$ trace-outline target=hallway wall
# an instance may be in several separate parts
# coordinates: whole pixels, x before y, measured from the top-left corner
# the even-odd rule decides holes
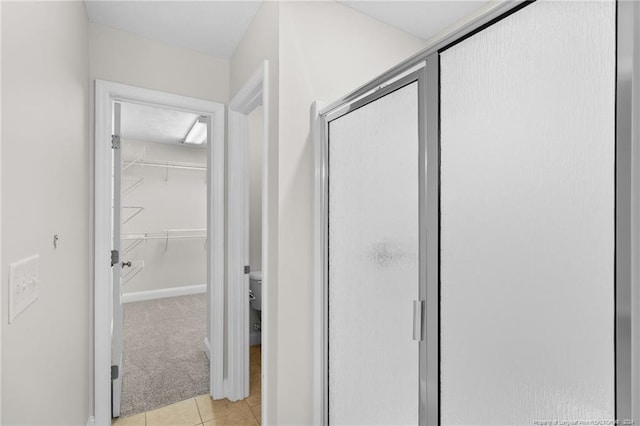
[[[90,291],[92,283],[89,267],[91,260],[89,242],[89,195],[90,175],[89,100],[87,20],[84,4],[80,2],[2,2],[2,258],[2,425],[31,425],[36,424],[85,425],[90,412],[90,347],[92,340],[90,330]],[[40,255],[40,272],[39,299],[11,323],[7,324],[8,264],[36,253]],[[54,250],[52,242],[54,233],[60,236],[58,249]]]
[[[155,90],[217,102],[226,103],[229,97],[229,61],[184,48],[175,47],[120,30],[94,23],[89,23],[89,77],[92,84],[95,78]]]

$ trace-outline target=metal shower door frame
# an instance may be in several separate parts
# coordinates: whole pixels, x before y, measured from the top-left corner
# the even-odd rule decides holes
[[[440,52],[518,11],[536,0],[516,0],[493,5],[477,16],[436,40],[428,47],[338,100],[316,111],[316,226],[315,283],[316,288],[315,315],[316,353],[314,391],[314,422],[328,425],[328,307],[327,303],[328,265],[328,123],[339,114],[343,115],[367,102],[380,97],[387,86],[426,62],[426,74],[420,101],[420,133],[421,137],[420,170],[420,280],[426,279],[425,297],[426,301],[425,323],[424,356],[421,348],[420,371],[420,424],[440,425],[439,374],[439,322],[440,166],[440,78],[439,56]],[[640,2],[616,0],[616,80],[611,89],[616,91],[615,238],[614,318],[615,382],[616,419],[640,419],[640,398],[634,397],[633,390],[640,391],[640,357],[632,355],[640,350],[640,332],[632,327],[640,314],[640,196],[633,195],[640,192],[640,123],[634,121],[633,113],[640,103],[640,42],[634,39],[640,34]]]
[[[427,307],[423,312],[421,320],[423,333],[419,343],[419,418],[421,423],[426,419],[427,411],[427,399],[428,382],[435,378],[427,374],[427,358],[438,354],[427,355],[428,348],[438,348],[433,343],[434,338],[433,327],[428,328],[427,313],[434,307],[430,305],[426,283],[427,265],[426,257],[427,243],[427,221],[423,219],[426,215],[427,198],[426,189],[427,168],[426,119],[426,107],[425,103],[427,86],[427,73],[423,63],[418,69],[400,77],[381,86],[373,92],[344,107],[333,111],[321,117],[322,122],[321,127],[323,145],[321,160],[322,186],[321,193],[323,209],[321,222],[323,226],[322,233],[323,237],[322,250],[324,309],[323,316],[323,327],[324,331],[322,351],[324,378],[323,383],[324,393],[322,398],[324,407],[323,424],[329,424],[329,387],[328,383],[329,363],[328,343],[329,339],[329,322],[328,305],[329,275],[328,269],[329,241],[328,225],[329,203],[328,169],[329,163],[329,126],[331,122],[409,85],[414,83],[418,83],[418,131],[419,151],[418,166],[419,184],[418,188],[419,194],[419,249],[418,253],[419,265],[418,293],[419,300],[425,301]]]

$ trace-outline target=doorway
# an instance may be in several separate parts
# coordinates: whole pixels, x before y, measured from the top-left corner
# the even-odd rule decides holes
[[[223,376],[224,356],[224,209],[224,106],[216,103],[103,81],[96,81],[95,158],[95,241],[95,286],[94,290],[95,316],[95,374],[94,378],[95,422],[101,425],[110,424],[110,418],[120,416],[120,401],[122,381],[122,284],[143,276],[144,262],[127,259],[123,256],[153,240],[169,249],[169,244],[195,240],[201,240],[206,272],[200,271],[200,275],[205,277],[206,283],[186,286],[173,294],[205,293],[207,309],[202,348],[209,356],[209,395],[216,400],[225,396]],[[124,233],[127,243],[123,245],[122,223],[132,221],[144,211],[145,205],[119,205],[122,198],[114,195],[126,191],[133,191],[144,183],[145,176],[138,176],[123,184],[118,168],[145,167],[164,171],[165,182],[178,170],[201,173],[198,185],[206,192],[204,203],[207,212],[199,219],[205,223],[203,227],[168,227],[160,230]],[[144,149],[128,153],[132,158],[122,158],[121,120],[122,104],[140,109],[153,108],[178,112],[193,119],[189,134],[197,127],[206,135],[200,142],[207,147],[202,149],[204,163],[180,162],[165,159],[162,165],[145,157]],[[129,293],[128,299],[150,298],[149,292],[138,291]],[[166,288],[151,292],[152,296],[172,294]],[[123,266],[128,272],[121,273]]]
[[[114,135],[119,136],[119,147],[114,156],[114,193],[114,232],[114,247],[119,247],[120,259],[113,267],[114,302],[114,328],[113,351],[118,369],[112,395],[114,417],[125,417],[155,409],[197,396],[209,394],[209,360],[205,345],[207,326],[206,248],[208,243],[206,224],[207,118],[196,113],[127,102],[115,102],[114,107]]]
[[[232,401],[244,400],[261,415],[257,418],[267,418],[267,404],[261,404],[268,380],[269,326],[272,313],[269,308],[268,257],[269,240],[268,229],[268,157],[269,153],[268,132],[268,62],[264,61],[233,98],[229,106],[228,179],[228,259],[227,267],[228,285],[228,334],[229,338],[228,355],[229,387],[228,399]]]

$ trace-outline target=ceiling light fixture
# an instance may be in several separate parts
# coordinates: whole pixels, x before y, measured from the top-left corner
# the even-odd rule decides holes
[[[207,137],[207,132],[206,117],[202,116],[196,120],[187,133],[185,137],[181,142],[181,143],[185,144],[202,145],[206,143]]]

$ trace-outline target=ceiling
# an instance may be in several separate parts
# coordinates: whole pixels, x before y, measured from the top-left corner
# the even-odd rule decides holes
[[[125,140],[134,140],[144,142],[153,142],[171,144],[180,144],[196,121],[200,115],[188,112],[167,109],[153,106],[123,102],[121,105],[121,137]]]
[[[168,44],[191,49],[229,60],[260,7],[262,0],[240,0],[160,1],[136,0],[132,1],[106,0],[85,0],[88,16],[91,21],[133,33]],[[418,37],[427,40],[485,5],[485,0],[470,1],[466,0],[339,0],[342,4]]]
[[[90,21],[137,34],[144,37],[175,46],[191,49],[229,60],[261,5],[261,1],[149,1],[85,0],[87,12]]]
[[[395,27],[424,40],[428,40],[447,28],[482,8],[486,5],[487,0],[415,0],[411,1],[397,0],[380,1],[376,0],[338,0],[343,4],[371,17]]]

